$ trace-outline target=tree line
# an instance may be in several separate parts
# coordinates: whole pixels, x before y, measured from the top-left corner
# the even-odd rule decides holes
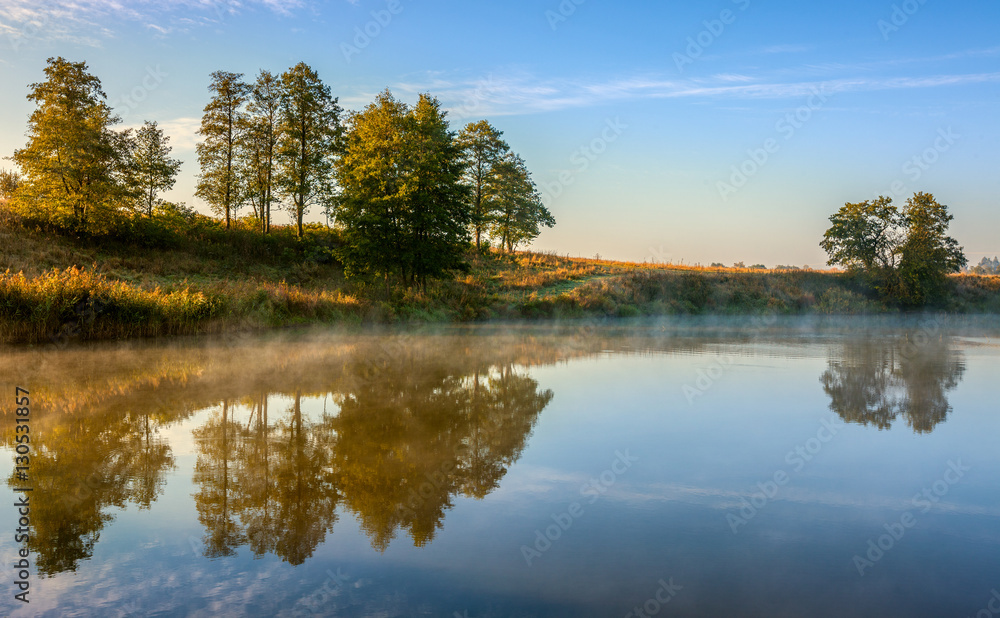
[[[270,234],[273,210],[287,209],[298,237],[303,237],[304,218],[314,209],[322,213],[341,241],[335,251],[350,276],[418,285],[464,266],[467,249],[495,246],[502,252],[513,252],[556,222],[541,200],[526,164],[502,139],[502,132],[483,120],[453,131],[438,99],[422,93],[413,106],[397,100],[388,89],[362,110],[346,113],[316,71],[302,62],[278,75],[262,69],[249,84],[240,72],[216,71],[210,75],[209,99],[202,116],[197,147],[199,170],[196,192],[229,229],[245,206],[262,235]],[[170,157],[169,137],[154,122],[146,121],[140,129],[115,130],[121,120],[108,105],[99,79],[88,72],[86,63],[58,58],[48,58],[44,81],[30,85],[28,97],[36,106],[28,121],[28,143],[10,157],[21,172],[3,172],[0,188],[12,207],[23,215],[68,229],[102,233],[119,220],[187,210],[184,205],[167,203],[159,196],[173,187],[181,162]]]
[[[1000,274],[1000,258],[995,256],[992,260],[987,257],[982,258],[981,262],[969,270],[974,274],[985,275],[996,275]]]
[[[99,79],[88,73],[85,63],[50,57],[45,70],[46,80],[31,85],[27,98],[37,104],[28,121],[28,143],[10,156],[21,172],[5,172],[2,179],[4,197],[24,214],[65,227],[84,230],[105,229],[117,216],[142,213],[152,216],[153,208],[161,203],[157,195],[173,186],[180,162],[169,157],[169,140],[154,122],[147,121],[138,129],[112,130],[121,120],[108,105]]]

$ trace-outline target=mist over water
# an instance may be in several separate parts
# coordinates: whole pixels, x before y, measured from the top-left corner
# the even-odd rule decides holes
[[[31,392],[32,580],[30,611],[6,595],[0,608],[13,615],[414,615],[466,616],[785,615],[965,616],[985,609],[1000,581],[1000,463],[995,385],[1000,382],[1000,327],[988,319],[918,316],[900,319],[758,317],[616,322],[568,321],[553,326],[500,324],[424,329],[315,331],[48,348],[6,348],[0,354],[3,375]],[[24,484],[14,473],[15,420],[5,407],[3,472],[11,492]],[[8,505],[0,549],[13,557],[16,510]]]

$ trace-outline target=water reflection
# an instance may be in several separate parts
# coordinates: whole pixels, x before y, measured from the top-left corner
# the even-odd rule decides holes
[[[963,353],[952,348],[946,337],[916,344],[907,340],[851,340],[843,344],[835,357],[829,359],[828,368],[819,379],[831,401],[829,407],[847,421],[888,429],[899,416],[917,433],[929,433],[952,412],[947,395],[961,380],[966,368]]]
[[[553,396],[526,373],[525,365],[552,361],[550,347],[471,345],[467,339],[440,337],[429,347],[423,339],[402,336],[394,338],[361,337],[315,347],[286,342],[260,348],[176,349],[160,358],[129,363],[130,350],[109,352],[103,372],[97,368],[89,381],[61,386],[51,379],[34,391],[38,421],[32,428],[33,523],[36,528],[28,547],[37,554],[40,575],[77,570],[80,561],[91,557],[102,529],[114,519],[110,509],[131,503],[146,509],[158,497],[175,462],[170,445],[161,437],[162,429],[188,418],[198,409],[211,410],[192,432],[196,461],[193,474],[195,506],[203,529],[203,555],[212,558],[232,555],[243,545],[259,556],[270,553],[294,565],[304,563],[333,529],[339,511],[355,515],[375,548],[383,551],[401,530],[419,547],[432,540],[456,496],[482,498],[492,492],[523,450],[537,418]],[[305,406],[325,401],[323,412],[308,413]],[[14,434],[4,433],[4,444],[11,445]],[[94,360],[78,350],[79,360]],[[12,475],[9,486],[22,484]]]
[[[301,564],[325,538],[335,522],[338,497],[337,482],[331,468],[331,444],[323,424],[312,423],[302,417],[301,394],[297,392],[290,410],[273,422],[268,418],[267,395],[263,394],[251,404],[247,414],[239,414],[248,408],[231,406],[229,401],[224,401],[219,412],[194,432],[198,453],[194,476],[198,489],[194,497],[200,521],[206,530],[204,554],[209,557],[233,555],[237,547],[248,544],[256,556],[270,552],[293,564]]]
[[[47,575],[75,569],[80,561],[90,557],[105,525],[114,519],[108,512],[110,507],[124,507],[128,502],[148,509],[165,485],[165,472],[173,467],[174,459],[170,447],[158,435],[164,419],[149,413],[131,413],[124,415],[104,415],[84,420],[70,418],[55,431],[46,433],[44,441],[35,441],[31,462],[34,491],[31,496],[33,533],[28,547],[38,555],[37,566],[40,574]]]
[[[189,421],[195,464],[191,478],[205,557],[231,556],[244,546],[256,556],[272,554],[293,565],[303,564],[333,531],[339,516],[354,516],[375,549],[384,550],[400,534],[419,547],[431,542],[457,497],[483,498],[496,489],[525,448],[534,425],[554,395],[530,376],[530,366],[608,353],[651,354],[716,354],[734,335],[683,337],[657,329],[646,333],[605,331],[489,334],[354,336],[270,339],[66,350],[50,356],[21,352],[0,357],[0,370],[21,376],[31,389],[34,407],[31,431],[34,534],[29,542],[42,576],[73,570],[92,555],[102,530],[129,504],[147,509],[159,497],[176,462],[173,448],[163,436],[170,427]],[[950,347],[947,338],[914,346],[893,338],[844,339],[820,380],[833,409],[846,420],[886,429],[901,415],[916,432],[929,432],[951,412],[947,395],[963,379],[964,355]],[[12,446],[14,422],[3,423],[3,445]],[[7,485],[22,485],[13,475]]]

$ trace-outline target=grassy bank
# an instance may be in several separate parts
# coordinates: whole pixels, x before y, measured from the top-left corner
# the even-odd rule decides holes
[[[347,280],[330,252],[339,239],[320,225],[309,229],[304,239],[296,239],[290,229],[276,228],[268,239],[249,229],[223,230],[209,218],[185,222],[183,235],[165,227],[121,230],[119,234],[98,238],[82,237],[36,226],[6,216],[0,222],[0,341],[40,343],[262,329],[309,323],[345,323],[601,317],[684,314],[817,313],[884,313],[896,310],[877,300],[861,282],[848,275],[804,270],[774,271],[631,263],[524,252],[511,256],[470,254],[470,271],[450,280],[431,283],[426,292],[361,284]],[[931,309],[965,313],[1000,313],[1000,277],[953,276],[954,291],[943,305]]]

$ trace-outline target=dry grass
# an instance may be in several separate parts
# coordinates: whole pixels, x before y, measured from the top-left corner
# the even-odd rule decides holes
[[[362,305],[356,298],[338,291],[308,290],[285,283],[221,282],[199,288],[185,283],[170,287],[149,289],[120,280],[111,279],[93,270],[73,267],[61,271],[56,269],[35,277],[7,272],[0,276],[0,340],[11,342],[57,342],[72,339],[101,339],[143,337],[201,333],[240,329],[253,329],[319,321],[343,321],[360,316]]]

